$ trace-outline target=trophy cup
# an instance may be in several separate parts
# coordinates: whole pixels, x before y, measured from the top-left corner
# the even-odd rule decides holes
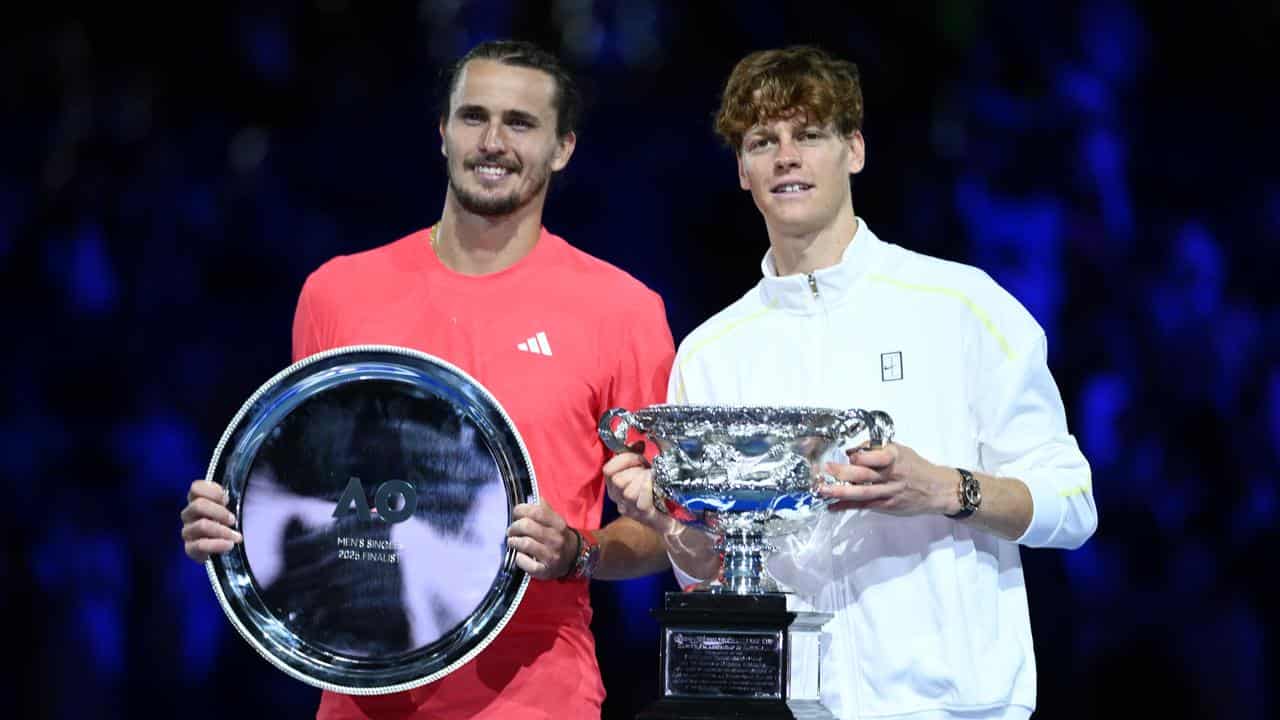
[[[832,615],[798,610],[793,596],[783,591],[765,569],[767,558],[776,548],[771,540],[812,526],[832,501],[814,492],[820,484],[838,482],[821,470],[824,460],[846,460],[846,449],[879,447],[893,438],[893,422],[885,412],[856,409],[842,410],[800,407],[657,405],[633,412],[616,407],[603,414],[598,428],[605,445],[615,452],[627,452],[627,436],[632,429],[655,442],[659,450],[652,463],[655,507],[683,523],[711,534],[723,558],[722,574],[688,592],[666,594],[662,611],[655,612],[661,626],[660,699],[637,717],[643,720],[674,718],[833,718],[820,699],[821,628]]]
[[[529,581],[504,541],[515,504],[536,501],[537,487],[527,450],[509,417],[488,391],[460,369],[431,355],[395,346],[369,345],[337,348],[308,357],[279,372],[250,397],[226,429],[210,463],[207,478],[224,486],[244,542],[206,562],[210,582],[231,624],[262,657],[293,678],[319,688],[354,695],[377,695],[415,688],[448,675],[483,650],[513,617]]]

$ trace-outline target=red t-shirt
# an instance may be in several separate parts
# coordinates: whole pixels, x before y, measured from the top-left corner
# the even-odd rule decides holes
[[[294,361],[334,347],[362,344],[389,344],[420,350],[458,366],[487,388],[510,415],[530,453],[540,497],[575,528],[599,528],[604,490],[600,469],[609,456],[596,433],[599,417],[612,406],[633,409],[663,401],[675,348],[660,296],[626,273],[575,248],[544,229],[530,254],[505,270],[484,276],[462,276],[442,264],[432,250],[426,229],[371,251],[332,259],[308,277],[298,300],[293,331]],[[443,679],[414,690],[386,696],[357,697],[324,692],[317,717],[323,720],[355,718],[598,718],[604,695],[590,630],[591,610],[586,582],[532,581],[511,621],[478,656]]]

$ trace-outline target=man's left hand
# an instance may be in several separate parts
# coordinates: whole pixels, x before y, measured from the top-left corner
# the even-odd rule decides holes
[[[880,448],[849,451],[850,463],[828,463],[825,469],[841,483],[835,484],[819,484],[819,495],[838,499],[831,510],[866,509],[897,515],[943,514],[958,504],[956,472],[931,464],[906,445],[891,443]]]
[[[508,546],[517,551],[515,558],[516,565],[537,579],[552,580],[564,577],[576,561],[577,539],[575,533],[548,504],[517,504],[513,511],[515,519],[507,530]]]

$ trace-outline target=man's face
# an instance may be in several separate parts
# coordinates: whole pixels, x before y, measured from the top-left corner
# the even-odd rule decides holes
[[[756,204],[771,229],[789,234],[804,234],[818,231],[832,224],[843,207],[851,205],[849,175],[859,173],[864,165],[865,150],[861,134],[857,131],[848,136],[841,136],[833,125],[812,123],[802,112],[789,118],[764,122],[750,129],[744,137],[738,156],[739,179],[742,188],[750,191]]]
[[[450,99],[449,114],[440,127],[451,190],[466,211],[485,216],[508,215],[544,194],[550,174],[564,168],[576,144],[573,132],[560,139],[556,136],[555,83],[551,76],[538,70],[508,65],[492,60],[472,60],[462,69]]]

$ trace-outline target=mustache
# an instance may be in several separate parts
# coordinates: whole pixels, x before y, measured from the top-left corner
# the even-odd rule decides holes
[[[513,172],[518,172],[521,168],[520,164],[509,158],[498,156],[481,155],[464,159],[464,168],[469,170],[474,168],[479,165],[494,165]]]

